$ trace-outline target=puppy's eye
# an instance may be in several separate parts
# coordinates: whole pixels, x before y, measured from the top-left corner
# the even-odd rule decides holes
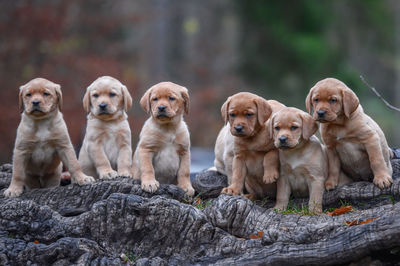
[[[316,98],[315,97],[314,102],[318,102],[319,100],[320,99]]]
[[[278,127],[277,125],[274,129],[277,131],[281,130],[280,129],[279,125]]]
[[[176,98],[171,96],[169,98],[170,101],[174,101]]]
[[[291,128],[291,131],[297,130],[295,129],[298,129],[298,126],[291,126],[290,130]]]
[[[26,96],[27,97],[31,97],[33,95],[31,93],[27,93]]]
[[[328,101],[331,103],[336,103],[337,101],[337,99],[336,98],[332,98]]]
[[[251,113],[247,113],[246,116],[247,118],[248,116],[248,118],[253,116],[255,114]]]
[[[48,96],[51,95],[47,92],[44,92],[43,94],[44,96]]]
[[[228,114],[231,115],[229,116],[233,118],[236,117],[236,114],[232,113]]]
[[[96,93],[92,95],[94,96],[92,97],[98,98],[100,96]]]
[[[115,97],[117,95],[115,93],[111,92],[109,94],[110,97]]]
[[[153,98],[152,101],[158,101],[158,98]]]

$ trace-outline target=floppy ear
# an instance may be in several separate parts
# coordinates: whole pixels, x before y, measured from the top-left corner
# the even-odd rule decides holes
[[[85,94],[83,98],[83,105],[84,109],[86,112],[87,113],[91,112],[90,111],[91,102],[90,97],[90,85],[87,89]]]
[[[61,88],[62,87],[58,84],[54,84],[54,88],[57,96],[58,102],[58,107],[60,111],[62,110],[63,100]]]
[[[228,97],[224,104],[222,105],[221,110],[221,114],[225,124],[227,124],[229,115],[228,113],[230,101],[231,101],[231,97]]]
[[[124,85],[122,85],[122,91],[124,107],[125,112],[129,112],[128,111],[132,106],[132,98],[126,86]]]
[[[152,88],[148,89],[142,97],[140,101],[140,104],[142,108],[143,108],[145,112],[149,114],[150,112],[151,107],[150,104],[151,89]]]
[[[314,88],[311,88],[306,98],[305,102],[306,108],[309,114],[313,113],[312,112],[312,96]]]
[[[19,88],[19,107],[21,114],[24,110],[23,95],[23,90],[25,85],[21,86]]]
[[[268,134],[269,132],[269,139],[273,139],[273,135],[274,131],[273,125],[275,116],[275,114],[271,116],[267,121],[266,125],[267,129],[266,127]]]
[[[350,89],[346,87],[347,88],[342,89],[343,105],[343,109],[346,117],[348,117],[356,110],[359,105],[359,100],[355,93]]]
[[[189,113],[190,101],[188,92],[187,88],[183,87],[181,87],[181,95],[184,100],[184,108],[185,114],[188,114]]]
[[[312,118],[312,116],[304,112],[305,113],[300,114],[300,116],[302,120],[302,135],[303,139],[309,139],[312,135],[316,134],[315,133],[318,129],[318,125],[316,121]]]
[[[254,103],[256,104],[257,108],[257,118],[260,125],[264,124],[270,117],[272,113],[272,109],[268,102],[264,99],[260,97],[256,97],[258,98],[254,99]]]

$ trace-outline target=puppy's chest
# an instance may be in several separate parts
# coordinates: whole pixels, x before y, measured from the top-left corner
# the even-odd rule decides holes
[[[299,195],[303,195],[303,193],[307,193],[308,189],[308,184],[313,178],[310,174],[307,168],[304,164],[301,159],[297,158],[289,158],[285,162],[281,162],[281,175],[285,178],[287,178],[290,185],[293,193]]]

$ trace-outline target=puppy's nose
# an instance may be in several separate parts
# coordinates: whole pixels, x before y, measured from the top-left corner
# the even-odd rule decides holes
[[[104,110],[107,106],[107,104],[105,103],[101,103],[100,102],[99,107]]]
[[[40,101],[38,100],[33,100],[32,103],[34,106],[38,106],[40,103]]]
[[[166,108],[166,106],[162,105],[158,106],[159,113],[160,112],[164,112]]]
[[[282,136],[278,138],[280,139],[279,140],[281,144],[286,144],[288,138],[286,136]]]
[[[319,118],[325,117],[324,116],[326,112],[327,111],[322,110],[318,110],[317,113]]]
[[[238,125],[234,127],[237,133],[238,133],[242,132],[243,128],[243,126],[242,125]]]

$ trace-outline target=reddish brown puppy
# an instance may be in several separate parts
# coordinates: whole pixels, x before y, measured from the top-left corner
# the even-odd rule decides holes
[[[392,154],[385,137],[382,131],[375,121],[365,114],[355,93],[342,82],[333,78],[327,78],[318,82],[311,89],[306,99],[306,107],[315,120],[321,122],[321,136],[327,148],[329,170],[328,177],[324,187],[328,190],[337,187],[340,170],[341,168],[352,180],[373,180],[374,184],[381,188],[389,187],[392,182],[392,167],[390,161]]]

